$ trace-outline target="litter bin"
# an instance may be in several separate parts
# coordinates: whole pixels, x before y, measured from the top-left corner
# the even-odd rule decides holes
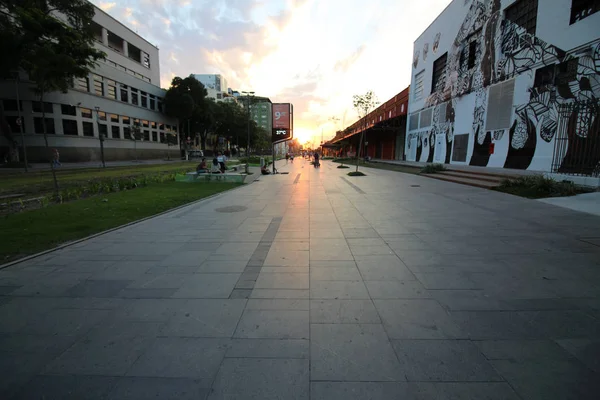
[[[264,157],[261,157],[260,160],[260,164],[261,168],[265,166],[265,161]]]

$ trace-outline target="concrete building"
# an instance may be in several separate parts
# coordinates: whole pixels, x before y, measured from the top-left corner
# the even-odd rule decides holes
[[[338,131],[333,139],[325,143],[324,148],[328,148],[328,154],[333,152],[341,156],[355,156],[360,144],[361,133],[363,136],[363,146],[360,152],[360,156],[368,156],[373,159],[404,160],[404,147],[406,131],[407,109],[410,88],[406,88],[377,107],[364,118],[360,119],[342,131]]]
[[[600,171],[600,32],[599,1],[561,0],[454,0],[421,35],[415,42],[405,151],[407,160],[543,171],[561,174],[597,176]]]
[[[45,121],[51,147],[59,150],[62,161],[91,161],[100,159],[100,135],[104,135],[105,160],[116,160],[162,158],[170,152],[172,157],[179,155],[179,146],[167,146],[167,135],[177,133],[177,120],[162,114],[162,100],[166,92],[160,88],[159,49],[100,9],[95,6],[95,13],[92,26],[96,35],[95,47],[106,53],[106,59],[100,62],[87,77],[74,79],[70,90],[66,93],[57,92],[46,94],[43,106],[31,90],[31,84],[23,74],[19,83],[12,81],[0,81],[0,99],[6,118],[15,138],[20,142],[20,129],[23,127],[29,162],[47,161],[49,157],[42,134],[42,106],[46,113]],[[132,139],[132,126],[139,124],[143,139],[135,143]],[[0,137],[1,154],[8,150],[6,138]]]
[[[234,96],[228,92],[230,92],[227,81],[222,75],[218,74],[193,74],[194,77],[204,85],[207,91],[207,98],[211,98],[217,101],[221,101],[226,98]]]

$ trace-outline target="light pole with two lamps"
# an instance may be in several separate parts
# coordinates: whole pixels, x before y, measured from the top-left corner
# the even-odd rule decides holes
[[[247,136],[246,157],[246,161],[245,170],[246,174],[249,174],[249,164],[250,160],[249,156],[250,140],[250,122],[251,118],[250,113],[250,100],[252,96],[253,98],[255,92],[251,91],[245,92],[247,91],[242,91],[242,94],[246,96],[247,104],[248,121],[247,128]]]
[[[105,138],[103,133],[100,130],[99,114],[100,108],[99,106],[95,106],[96,115],[96,119],[100,144],[101,153],[102,167],[105,168],[104,147],[104,142]]]

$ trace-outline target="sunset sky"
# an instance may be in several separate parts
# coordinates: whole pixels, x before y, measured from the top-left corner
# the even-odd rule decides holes
[[[220,73],[227,79],[230,88],[241,91],[254,91],[258,95],[269,97],[274,102],[289,102],[294,104],[295,135],[303,143],[312,138],[320,141],[322,129],[325,139],[332,137],[334,132],[355,122],[358,116],[352,107],[352,95],[373,90],[380,101],[385,101],[409,85],[413,42],[452,0],[145,0],[91,0],[95,4],[160,48],[161,87],[168,88],[172,77],[206,73]],[[332,117],[339,118],[338,122],[330,121]]]

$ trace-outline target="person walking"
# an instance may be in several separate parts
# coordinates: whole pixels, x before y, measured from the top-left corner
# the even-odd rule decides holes
[[[60,159],[59,151],[55,148],[53,150],[53,158],[52,163],[54,167],[56,167],[61,166]]]

